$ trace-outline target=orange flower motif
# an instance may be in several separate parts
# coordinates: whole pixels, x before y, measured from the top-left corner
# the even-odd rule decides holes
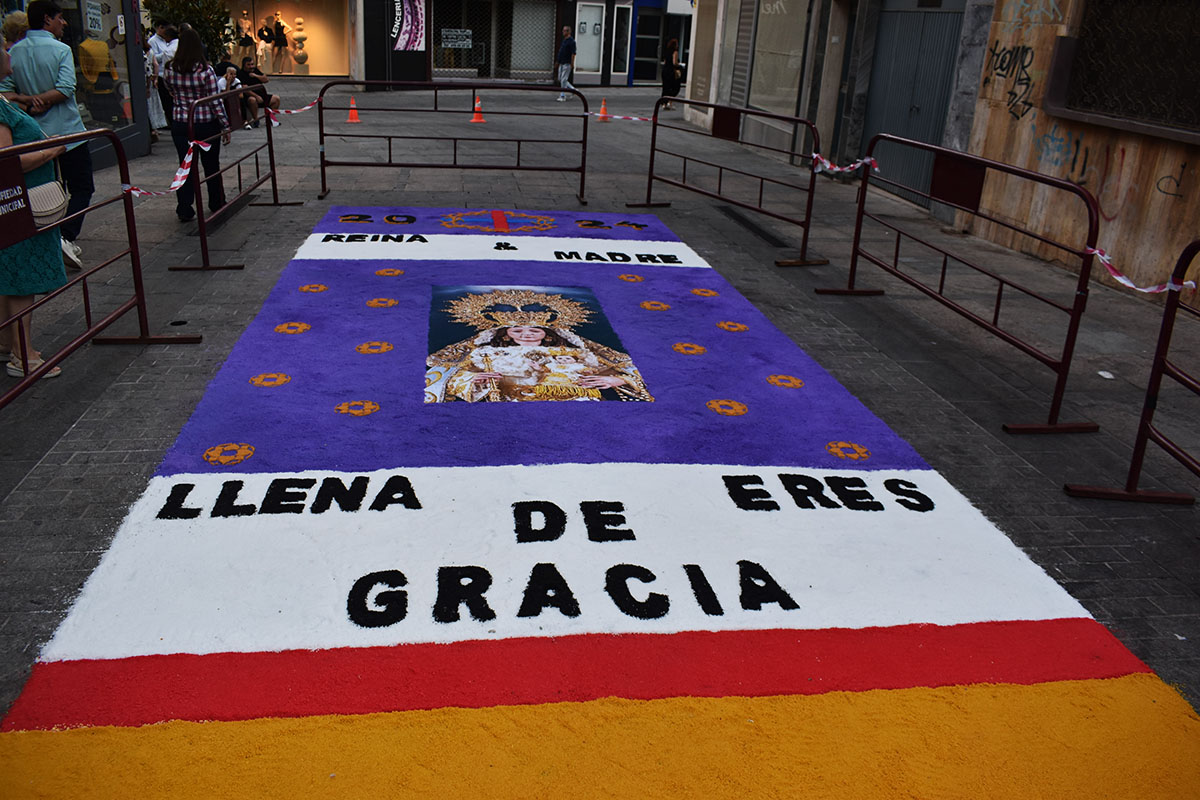
[[[703,297],[709,297],[718,296],[719,293],[711,289],[699,288],[695,288],[691,290],[692,294]]]
[[[377,354],[387,352],[394,349],[393,345],[387,342],[379,341],[369,341],[356,346],[356,351],[360,353],[369,354]]]
[[[317,293],[326,291],[328,287],[322,284],[307,284],[299,287],[299,291],[307,293]]]
[[[732,416],[740,416],[747,412],[747,406],[737,401],[725,399],[710,400],[706,405],[709,409],[721,415]]]
[[[393,268],[382,268],[374,273],[379,276],[392,277],[402,275],[404,274],[404,270]]]
[[[669,304],[659,301],[643,301],[640,305],[643,309],[652,310],[666,310],[670,308]]]
[[[644,281],[644,277],[634,274],[623,274],[619,276],[620,280],[633,283],[640,282]]]
[[[211,447],[204,451],[203,457],[206,462],[219,466],[226,466],[238,464],[251,457],[256,450],[252,445],[245,443],[226,443]]]
[[[252,385],[266,387],[273,387],[282,385],[292,381],[289,375],[281,373],[264,373],[252,377],[248,380]]]
[[[398,304],[397,300],[390,298],[375,298],[366,302],[366,306],[374,308],[385,308],[394,306]]]
[[[303,333],[311,329],[311,325],[301,322],[289,322],[278,325],[274,328],[275,332],[283,334],[293,335]]]
[[[869,459],[871,455],[868,449],[856,443],[841,441],[833,441],[826,444],[826,449],[829,453],[842,459],[846,459],[854,461],[864,461]]]
[[[794,376],[782,374],[771,375],[767,378],[767,382],[773,385],[788,388],[799,388],[804,386],[804,382],[799,378]]]
[[[748,330],[748,326],[740,323],[729,321],[723,321],[718,323],[717,322],[717,327],[730,332],[738,332]]]
[[[697,344],[685,342],[680,342],[673,345],[672,349],[676,352],[689,355],[702,354],[706,352],[706,348]]]
[[[336,411],[341,414],[347,414],[355,416],[366,416],[379,410],[380,406],[376,403],[371,401],[348,401],[340,404],[335,407]]]

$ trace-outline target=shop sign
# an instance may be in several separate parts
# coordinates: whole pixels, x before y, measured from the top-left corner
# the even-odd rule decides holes
[[[425,51],[425,9],[423,0],[394,0],[394,10],[391,34],[394,41],[393,51]]]
[[[102,13],[101,3],[94,0],[87,0],[86,7],[86,22],[87,30],[98,33],[103,32],[104,28]]]
[[[441,47],[451,49],[471,49],[473,45],[472,38],[473,31],[470,29],[441,29]]]
[[[37,231],[27,197],[23,174],[18,157],[0,159],[0,250],[35,235]]]

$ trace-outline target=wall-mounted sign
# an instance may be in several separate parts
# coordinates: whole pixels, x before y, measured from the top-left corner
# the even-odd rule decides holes
[[[93,0],[89,0],[86,4],[86,22],[87,30],[98,33],[103,31],[104,27],[101,4]]]
[[[452,49],[471,49],[473,45],[473,31],[470,29],[441,29],[441,47]]]
[[[425,51],[425,10],[423,0],[394,0],[394,14],[391,35],[394,41],[393,51]]]

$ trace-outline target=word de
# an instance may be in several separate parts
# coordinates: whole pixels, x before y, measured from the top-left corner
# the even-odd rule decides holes
[[[566,531],[568,517],[561,507],[549,501],[521,501],[512,504],[516,537],[518,543],[555,541]],[[620,527],[626,523],[623,504],[615,501],[584,501],[579,504],[589,540],[595,542],[629,541],[635,539],[634,531]]]

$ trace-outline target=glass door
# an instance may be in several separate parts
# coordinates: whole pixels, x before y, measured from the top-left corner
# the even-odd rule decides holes
[[[615,11],[613,46],[611,64],[611,85],[628,85],[628,78],[631,49],[631,38],[632,6],[616,6]]]
[[[600,4],[580,3],[577,7],[576,37],[577,53],[575,69],[577,78],[575,82],[590,83],[598,83],[600,78],[605,6]]]
[[[661,80],[660,73],[660,66],[662,38],[662,14],[660,9],[643,6],[639,9],[636,26],[636,43],[633,80],[638,83],[657,83]]]

